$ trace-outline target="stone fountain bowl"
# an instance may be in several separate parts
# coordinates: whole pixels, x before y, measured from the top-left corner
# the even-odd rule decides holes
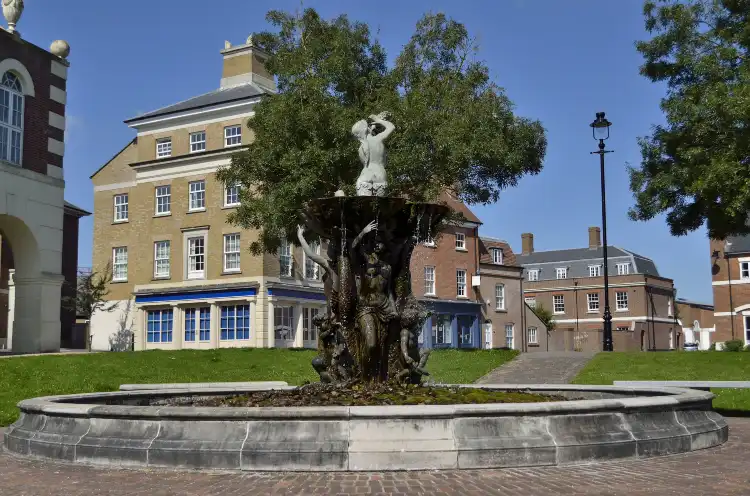
[[[525,403],[391,406],[260,408],[164,406],[167,402],[186,401],[199,397],[225,397],[244,392],[243,387],[217,387],[82,394],[31,399],[20,402],[21,417],[4,434],[5,449],[18,455],[78,463],[125,467],[162,467],[188,469],[244,471],[375,471],[451,469],[561,465],[682,453],[720,445],[728,439],[728,427],[723,417],[711,410],[712,393],[693,390],[657,387],[644,388],[570,385],[466,385],[496,390],[532,392],[566,397],[568,401]],[[287,389],[291,386],[278,386],[269,390]]]
[[[361,229],[371,221],[377,219],[382,224],[387,224],[393,228],[393,236],[397,239],[406,239],[415,235],[421,240],[429,239],[434,236],[436,227],[452,210],[448,207],[442,204],[411,202],[403,198],[367,196],[357,196],[353,197],[331,197],[312,200],[306,204],[305,215],[309,221],[308,228],[323,238],[334,239],[338,236],[342,227],[346,227],[349,237],[354,238]]]

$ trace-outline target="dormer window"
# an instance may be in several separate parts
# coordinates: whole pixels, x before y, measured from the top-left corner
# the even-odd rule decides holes
[[[23,120],[24,98],[20,80],[16,75],[10,72],[5,72],[0,81],[0,159],[21,166],[21,156],[23,129]]]
[[[171,138],[164,138],[156,141],[156,154],[157,158],[164,158],[172,156],[172,142]]]
[[[502,265],[503,263],[503,253],[501,249],[499,248],[493,248],[490,250],[492,258],[492,262],[493,264]]]

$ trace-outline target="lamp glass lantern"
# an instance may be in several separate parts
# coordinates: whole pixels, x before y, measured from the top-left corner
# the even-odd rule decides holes
[[[609,129],[612,123],[606,119],[604,112],[596,112],[596,118],[590,125],[592,128],[593,138],[596,140],[603,141],[609,139]]]

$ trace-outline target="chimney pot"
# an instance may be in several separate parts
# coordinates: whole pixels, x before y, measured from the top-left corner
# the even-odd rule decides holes
[[[589,230],[589,248],[593,250],[601,247],[600,227],[589,227],[588,232]]]
[[[534,253],[534,238],[532,233],[524,233],[521,235],[522,239],[522,255],[528,255]]]

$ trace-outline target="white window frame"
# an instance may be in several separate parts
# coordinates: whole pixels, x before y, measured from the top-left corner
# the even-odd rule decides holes
[[[750,261],[742,261],[739,263],[740,271],[740,279],[743,280],[749,280],[750,278]]]
[[[534,282],[539,281],[539,276],[540,270],[538,269],[529,269],[528,272],[528,281],[530,282]]]
[[[524,301],[529,307],[534,308],[536,307],[536,298],[534,297],[526,297],[524,300]]]
[[[0,149],[0,160],[18,166],[22,165],[23,153],[24,119],[25,98],[23,92],[22,82],[19,76],[8,70],[6,73],[0,74],[0,137],[5,146]],[[14,87],[2,84],[8,74],[8,79],[13,78]],[[7,120],[4,119],[5,109],[7,109]]]
[[[168,239],[154,242],[154,279],[170,278],[171,272],[171,243]],[[160,247],[162,247],[166,246],[166,255],[163,250],[160,253]],[[167,270],[164,270],[165,266]],[[160,267],[162,270],[160,273]]]
[[[312,259],[303,253],[304,263],[304,279],[312,281],[317,281],[321,280],[321,273],[320,266]],[[316,242],[308,244],[314,253],[319,255],[321,250],[320,243]]]
[[[112,248],[112,282],[124,282],[128,280],[128,248],[125,246],[121,246]],[[120,274],[124,272],[124,276]],[[118,259],[118,254],[121,255]]]
[[[433,314],[431,321],[433,346],[452,345],[453,321],[453,317],[449,314]],[[442,338],[442,342],[438,342],[438,333],[439,331]],[[440,324],[444,324],[441,328]]]
[[[171,185],[163,185],[155,187],[155,216],[162,216],[171,215]],[[166,205],[166,209],[160,211],[160,208],[164,208]],[[160,205],[160,199],[164,201]]]
[[[242,143],[242,125],[233,125],[231,126],[226,126],[224,129],[224,141],[225,147],[231,147],[240,146]]]
[[[455,235],[455,249],[460,251],[464,251],[467,249],[466,246],[466,240],[465,233],[456,232]]]
[[[464,269],[457,269],[456,271],[457,293],[456,293],[458,298],[467,298],[466,287],[467,275],[467,271]]]
[[[156,140],[156,159],[164,158],[172,157],[172,141],[170,136],[166,138],[161,138]]]
[[[191,212],[206,211],[206,180],[189,181],[189,207],[188,211]],[[199,202],[201,206],[198,206]]]
[[[629,269],[630,265],[629,261],[624,263],[617,263],[616,266],[617,271],[617,275],[629,275]]]
[[[314,344],[317,342],[319,331],[318,327],[314,323],[315,317],[324,311],[318,307],[303,307],[302,311],[303,325],[303,343],[310,344]]]
[[[424,292],[425,296],[436,296],[436,266],[424,266]]]
[[[241,238],[240,233],[223,234],[223,273],[236,273],[241,272]],[[236,268],[234,265],[230,268],[230,259],[232,262],[236,261]]]
[[[205,130],[192,133],[189,134],[190,140],[190,153],[195,153],[202,152],[206,150],[206,134]]]
[[[492,263],[496,265],[502,265],[503,263],[503,253],[502,249],[498,248],[491,248]]]
[[[293,265],[293,245],[287,241],[283,239],[279,248],[278,256],[279,258],[279,273],[281,277],[293,277],[294,272]]]
[[[564,314],[565,312],[565,306],[564,295],[553,295],[553,313],[556,314]],[[559,308],[558,305],[558,300],[559,302]],[[557,309],[560,308],[559,310]]]
[[[505,292],[505,284],[496,284],[495,289],[495,311],[506,311]]]
[[[616,307],[616,311],[628,311],[628,293],[625,291],[618,291],[615,293]],[[624,307],[622,304],[624,301]],[[623,296],[623,298],[619,297]]]
[[[558,267],[560,268],[556,268],[556,279],[559,280],[567,279],[568,270],[567,267]]]
[[[600,298],[599,293],[587,293],[587,313],[599,313],[600,307]]]
[[[505,342],[506,348],[514,349],[514,324],[505,324]]]
[[[123,193],[121,194],[117,194],[113,196],[113,223],[123,223],[129,221],[129,193]],[[118,203],[118,200],[124,200],[125,200]]]
[[[240,191],[241,187],[238,183],[233,185],[226,185],[224,189],[224,207],[236,207],[240,205]],[[230,201],[230,192],[232,197],[236,197],[236,201]]]
[[[188,280],[202,279],[206,278],[207,244],[207,236],[204,234],[194,234],[186,237],[186,250],[187,254],[186,259],[186,274]],[[199,257],[202,257],[202,267],[199,271],[198,267],[199,263]],[[201,240],[200,247],[201,249],[199,254],[199,245],[198,240]],[[193,259],[195,259],[195,263],[193,264]],[[196,268],[190,268],[194,265]]]
[[[601,277],[602,273],[602,266],[600,265],[591,265],[587,268],[589,268],[589,277]]]
[[[538,331],[537,327],[533,326],[531,326],[527,328],[527,340],[528,344],[532,344],[536,345],[539,344],[538,341]]]

